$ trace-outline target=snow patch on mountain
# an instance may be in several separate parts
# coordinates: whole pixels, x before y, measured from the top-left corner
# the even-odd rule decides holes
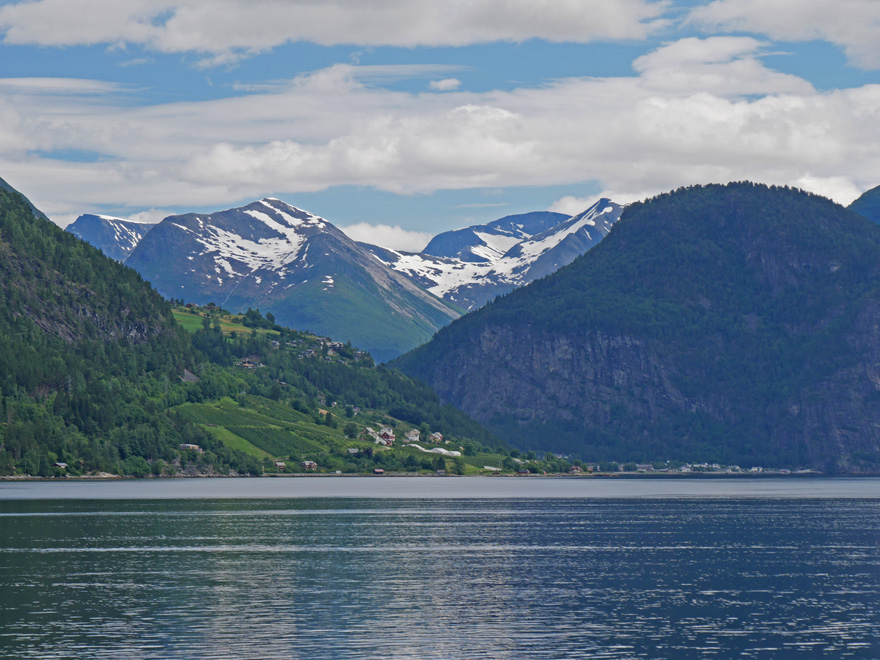
[[[475,236],[484,244],[475,246],[471,250],[473,253],[483,257],[488,261],[494,261],[501,257],[511,248],[522,240],[522,236],[517,236],[505,233],[491,233],[475,231]]]
[[[622,207],[606,199],[602,199],[581,214],[565,218],[548,227],[555,218],[539,214],[525,214],[526,222],[517,222],[518,216],[510,216],[486,225],[449,232],[434,238],[423,253],[410,253],[369,246],[375,257],[384,264],[406,275],[437,296],[451,301],[467,309],[476,309],[499,294],[513,289],[566,265],[602,239],[621,215]]]
[[[124,260],[146,233],[156,226],[152,223],[101,214],[83,214],[67,227],[66,230],[96,247],[112,258],[119,260]]]
[[[241,209],[232,209],[208,215],[179,216],[178,221],[170,223],[188,234],[201,249],[196,256],[212,255],[216,264],[232,277],[243,277],[260,270],[272,271],[282,278],[286,273],[286,268],[299,260],[301,250],[308,240],[306,234],[325,229],[327,224],[323,218],[297,208],[276,199],[266,198]],[[257,222],[242,223],[241,214]]]

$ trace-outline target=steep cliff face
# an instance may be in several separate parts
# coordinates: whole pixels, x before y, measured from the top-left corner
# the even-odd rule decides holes
[[[398,367],[429,382],[441,395],[519,446],[575,453],[594,460],[702,460],[857,472],[880,468],[880,267],[880,229],[830,202],[792,190],[738,184],[684,190],[630,208],[602,244],[566,268],[450,325],[431,343],[399,359]]]

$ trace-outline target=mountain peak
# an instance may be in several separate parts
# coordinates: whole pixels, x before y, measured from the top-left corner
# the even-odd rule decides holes
[[[96,247],[106,255],[118,261],[124,261],[144,236],[156,226],[152,223],[132,220],[101,214],[82,214],[75,221],[66,227],[67,231]]]
[[[468,310],[476,309],[498,296],[549,274],[570,263],[601,240],[620,216],[623,207],[603,197],[577,216],[570,216],[549,212],[537,212],[508,216],[484,225],[479,225],[440,234],[418,255],[368,246],[377,259],[413,279],[432,293]]]
[[[388,359],[410,349],[460,313],[456,309],[413,284],[406,277],[388,268],[324,218],[273,198],[264,198],[240,207],[207,214],[190,214],[166,218],[133,251],[126,264],[136,269],[164,295],[202,304],[212,301],[236,311],[250,307],[272,312],[279,323],[349,341],[371,352],[379,360]]]

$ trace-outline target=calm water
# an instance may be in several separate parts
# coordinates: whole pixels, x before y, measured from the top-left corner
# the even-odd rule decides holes
[[[0,484],[0,658],[859,658],[880,658],[880,480],[636,481],[521,479],[377,479],[284,479],[54,484]]]

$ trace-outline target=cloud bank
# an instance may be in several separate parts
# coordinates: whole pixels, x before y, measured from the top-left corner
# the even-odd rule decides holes
[[[420,252],[426,247],[433,235],[425,232],[405,230],[398,225],[392,226],[384,224],[375,225],[364,222],[339,228],[353,240],[385,247],[391,249],[412,252]]]
[[[582,43],[599,39],[640,39],[667,22],[662,18],[669,2],[645,0],[480,0],[472,2],[437,2],[433,0],[322,0],[287,0],[282,3],[272,0],[113,0],[37,0],[0,6],[0,27],[6,43],[56,46],[134,44],[165,53],[194,53],[206,55],[206,64],[221,63],[268,50],[289,42],[306,41],[326,46],[341,45],[414,47],[421,46],[456,46],[503,41],[519,42],[536,38],[549,41]]]
[[[565,78],[549,84],[506,91],[425,93],[392,91],[363,81],[392,72],[339,64],[284,82],[273,82],[250,93],[207,101],[140,106],[130,103],[132,90],[94,81],[0,79],[0,168],[51,215],[75,213],[96,203],[137,209],[215,206],[270,194],[288,195],[348,184],[406,195],[466,188],[566,185],[596,180],[608,196],[623,201],[693,183],[749,179],[778,184],[800,185],[845,203],[880,179],[880,85],[818,93],[806,80],[767,68],[760,59],[767,45],[750,37],[715,37],[706,39],[687,38],[669,43],[634,61],[636,75],[611,78]],[[84,153],[79,163],[57,156]]]
[[[880,69],[880,4],[875,0],[716,0],[708,5],[694,8],[689,15],[689,21],[708,30],[721,30],[729,32],[755,32],[778,40],[791,41],[824,40],[843,48],[852,63],[866,69]]]

